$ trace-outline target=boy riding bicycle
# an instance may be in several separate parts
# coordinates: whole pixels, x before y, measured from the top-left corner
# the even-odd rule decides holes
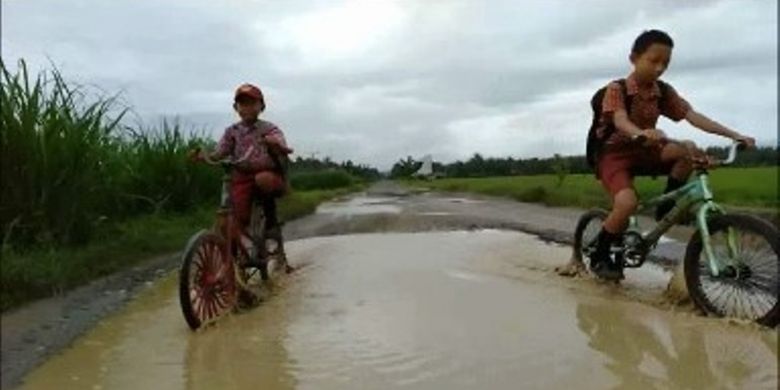
[[[666,33],[658,30],[648,30],[636,37],[629,57],[634,69],[627,78],[612,82],[594,96],[594,121],[589,138],[588,152],[598,178],[612,199],[612,209],[605,221],[599,234],[595,253],[591,258],[591,271],[601,278],[616,280],[623,279],[622,262],[611,259],[610,250],[612,244],[618,242],[638,204],[638,197],[633,185],[633,177],[637,175],[669,175],[664,193],[676,190],[685,184],[693,170],[691,153],[699,153],[692,141],[672,142],[666,139],[664,132],[656,128],[658,117],[663,115],[675,121],[686,120],[692,125],[704,131],[733,139],[752,147],[755,139],[743,135],[722,125],[695,111],[688,102],[678,95],[674,88],[658,79],[669,66],[674,42]],[[660,219],[674,207],[674,201],[659,204],[656,210],[656,220]],[[576,273],[576,267],[568,267],[558,272],[567,276]]]
[[[196,159],[204,159],[219,160],[230,156],[235,161],[242,161],[232,173],[230,190],[234,214],[242,230],[250,224],[252,200],[256,197],[261,200],[265,218],[265,229],[268,237],[281,239],[281,232],[277,217],[275,198],[283,196],[287,191],[283,161],[293,150],[288,147],[283,132],[273,123],[259,119],[259,115],[266,109],[263,94],[259,88],[250,84],[243,84],[235,91],[233,107],[238,114],[241,120],[226,128],[215,151],[208,155],[202,152],[195,156]]]

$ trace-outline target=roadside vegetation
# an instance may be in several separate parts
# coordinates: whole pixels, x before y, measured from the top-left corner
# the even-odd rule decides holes
[[[105,95],[92,89],[70,83],[55,69],[32,75],[22,60],[13,70],[0,60],[0,236],[2,240],[2,260],[0,272],[1,304],[3,311],[31,299],[53,295],[154,256],[178,250],[195,230],[210,225],[219,198],[222,172],[214,167],[188,162],[187,153],[196,146],[212,147],[214,142],[203,130],[185,129],[176,121],[164,120],[156,125],[126,124],[130,108],[123,105],[117,96]],[[296,158],[290,164],[290,177],[294,192],[280,203],[280,214],[285,221],[313,212],[319,202],[355,189],[380,176],[377,170],[368,167],[311,158]]]

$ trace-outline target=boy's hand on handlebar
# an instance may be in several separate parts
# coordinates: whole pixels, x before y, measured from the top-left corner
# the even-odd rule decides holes
[[[275,151],[281,152],[286,154],[290,154],[294,151],[281,143],[278,138],[274,137],[270,137],[266,136],[267,137],[263,137],[263,141],[267,144],[269,148],[273,149]]]
[[[733,138],[736,142],[740,143],[743,147],[750,149],[755,148],[755,139],[751,137],[738,134],[737,136]]]
[[[657,144],[661,142],[666,138],[666,134],[662,131],[658,129],[647,129],[643,131],[643,133],[647,139],[646,143],[649,145],[653,145]]]
[[[710,156],[703,152],[699,153],[692,153],[688,156],[692,165],[695,169],[706,169],[714,167],[718,165],[719,161],[717,158]]]
[[[666,134],[662,131],[658,129],[646,129],[639,133],[633,136],[632,139],[633,140],[640,143],[645,146],[651,146],[656,145],[666,139]]]

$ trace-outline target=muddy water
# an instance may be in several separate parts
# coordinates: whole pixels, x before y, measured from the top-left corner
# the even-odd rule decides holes
[[[344,201],[327,202],[319,206],[316,212],[320,214],[351,215],[380,214],[386,213],[389,214],[396,214],[401,212],[401,208],[398,204],[398,198],[388,197],[355,197]]]
[[[554,276],[553,267],[568,259],[570,248],[545,244],[528,235],[512,232],[486,231],[412,234],[370,234],[290,241],[288,249],[291,261],[303,267],[280,285],[275,295],[255,310],[229,317],[203,332],[189,332],[178,309],[175,274],[144,292],[139,298],[26,378],[25,389],[278,389],[487,388],[603,389],[608,388],[773,389],[777,387],[777,334],[751,325],[699,317],[687,306],[671,301],[664,292],[670,275],[660,269],[646,268],[631,272],[621,288],[584,278],[570,280]]]

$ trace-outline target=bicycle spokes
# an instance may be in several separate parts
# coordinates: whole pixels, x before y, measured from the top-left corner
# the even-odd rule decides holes
[[[729,259],[737,259],[738,257],[739,249],[738,245],[737,234],[734,228],[728,228],[727,236],[727,240],[729,253]]]
[[[699,271],[702,276],[701,281],[702,289],[714,306],[729,316],[754,319],[763,316],[777,304],[780,273],[776,254],[770,244],[759,236],[731,227],[710,236],[711,250],[719,265],[717,274],[713,272],[706,256],[701,259]]]
[[[190,289],[189,293],[193,310],[202,323],[207,323],[232,308],[235,289],[230,260],[224,253],[220,246],[212,243],[204,243],[197,250],[193,259],[189,285]]]

